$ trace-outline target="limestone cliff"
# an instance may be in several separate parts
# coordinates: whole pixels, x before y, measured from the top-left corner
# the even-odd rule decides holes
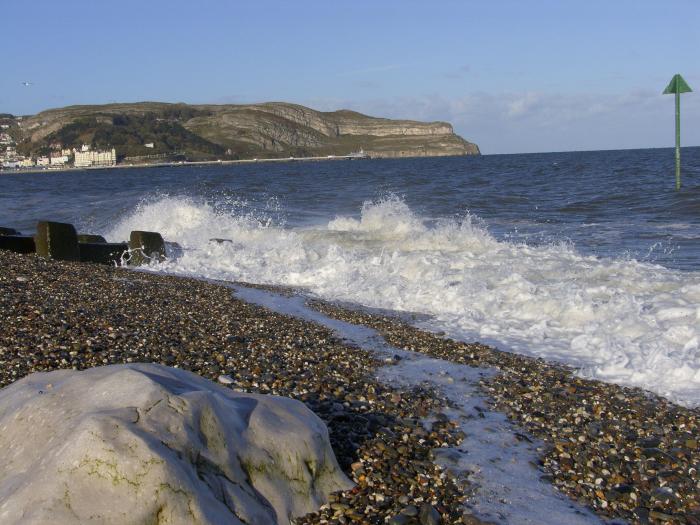
[[[97,106],[74,106],[46,111],[21,121],[27,144],[47,144],[51,142],[88,141],[99,147],[103,141],[129,154],[172,153],[177,147],[181,151],[219,157],[224,154],[238,158],[343,155],[362,149],[373,157],[469,155],[479,154],[478,146],[455,134],[451,125],[445,122],[424,122],[378,118],[347,110],[321,112],[300,105],[278,102],[242,105],[189,105],[144,102],[131,104],[113,104]],[[156,151],[143,149],[142,144],[154,142]],[[168,140],[170,135],[176,135],[179,140]]]

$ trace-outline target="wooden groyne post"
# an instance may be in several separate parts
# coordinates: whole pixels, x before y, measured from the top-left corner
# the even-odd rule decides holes
[[[15,229],[0,227],[0,248],[23,254],[35,253],[43,257],[55,260],[87,262],[112,265],[142,265],[152,261],[161,262],[166,258],[165,243],[160,233],[143,231],[132,231],[129,242],[109,243],[101,235],[78,234],[72,224],[49,221],[39,221],[37,225],[37,233],[33,236],[23,235]]]

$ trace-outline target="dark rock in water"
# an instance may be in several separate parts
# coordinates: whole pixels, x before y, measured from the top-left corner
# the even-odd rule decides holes
[[[80,261],[112,265],[116,264],[120,266],[123,254],[128,251],[129,247],[127,243],[101,243],[79,243]]]
[[[18,235],[22,235],[18,231],[11,228],[0,227],[0,236],[13,235],[17,236]]]
[[[106,239],[102,235],[86,234],[78,234],[78,243],[107,243]]]
[[[160,233],[143,231],[132,231],[130,235],[129,247],[132,251],[132,255],[130,263],[137,265],[144,264],[153,261],[160,262],[165,259],[166,255],[164,241]]]
[[[35,242],[33,237],[16,235],[0,235],[0,249],[12,251],[18,253],[26,254],[35,252]]]
[[[232,243],[234,242],[230,239],[220,238],[213,238],[209,239],[209,242],[215,242],[219,244],[226,243]]]
[[[184,254],[184,251],[180,244],[176,242],[165,241],[165,247],[166,257],[170,259],[176,259],[180,257]]]
[[[76,261],[80,260],[77,235],[75,228],[70,224],[47,221],[40,221],[37,225],[37,233],[35,238],[36,246],[36,253],[44,257],[57,260]]]

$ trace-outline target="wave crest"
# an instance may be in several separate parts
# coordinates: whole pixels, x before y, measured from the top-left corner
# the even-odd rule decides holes
[[[494,343],[503,349],[558,360],[579,367],[583,375],[646,388],[684,404],[700,405],[700,272],[678,272],[628,259],[603,259],[581,255],[569,244],[554,244],[538,246],[495,240],[477,217],[469,216],[435,220],[418,216],[399,198],[391,196],[364,203],[358,217],[338,217],[316,228],[290,228],[244,204],[221,206],[185,198],[167,197],[140,205],[107,235],[113,239],[124,239],[132,229],[153,229],[184,246],[183,256],[160,265],[157,270],[202,277],[304,287],[325,299],[351,301],[373,307],[425,313],[431,316],[429,327],[445,331],[453,337]],[[211,243],[209,238],[229,238],[232,243]]]

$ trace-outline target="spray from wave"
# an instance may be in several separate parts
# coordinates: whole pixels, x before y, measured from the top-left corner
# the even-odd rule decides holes
[[[244,205],[222,207],[188,198],[166,198],[142,204],[106,234],[110,239],[124,239],[133,228],[161,231],[167,240],[177,241],[184,249],[182,256],[159,265],[155,270],[202,277],[304,287],[325,299],[350,301],[373,307],[430,314],[429,328],[444,330],[453,337],[492,343],[503,349],[564,362],[578,367],[582,375],[622,384],[646,388],[687,406],[700,406],[700,273],[675,271],[629,259],[602,259],[578,254],[570,244],[536,246],[495,240],[479,220],[469,215],[452,219],[430,220],[416,215],[399,197],[389,197],[363,204],[359,217],[338,217],[316,228],[287,228],[260,210],[252,212]],[[211,238],[229,239],[233,242],[209,242]]]

